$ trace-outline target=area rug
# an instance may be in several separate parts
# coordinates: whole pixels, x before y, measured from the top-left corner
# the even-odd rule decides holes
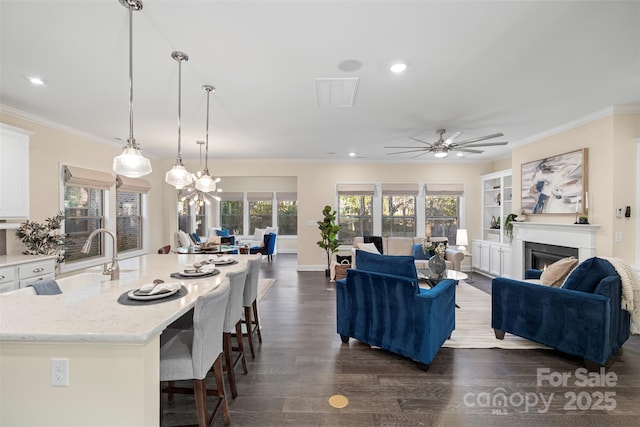
[[[455,309],[456,315],[456,326],[450,339],[445,342],[442,346],[452,348],[491,348],[514,349],[545,349],[550,347],[507,333],[503,340],[496,339],[491,324],[491,295],[484,292],[460,280],[456,290],[456,303],[461,307]]]
[[[261,301],[264,297],[268,291],[273,285],[276,281],[275,279],[259,279],[258,286],[258,301]]]

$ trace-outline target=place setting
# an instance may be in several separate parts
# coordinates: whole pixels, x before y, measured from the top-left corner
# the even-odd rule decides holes
[[[120,295],[118,299],[118,303],[125,305],[137,305],[152,304],[180,298],[186,295],[189,291],[179,282],[174,282],[168,283],[161,279],[156,279],[151,283],[140,286],[139,288],[130,290]]]
[[[214,276],[220,273],[220,270],[216,269],[216,264],[210,260],[206,260],[190,264],[185,265],[181,271],[176,272],[169,274],[173,278],[183,279],[187,279],[204,278]]]

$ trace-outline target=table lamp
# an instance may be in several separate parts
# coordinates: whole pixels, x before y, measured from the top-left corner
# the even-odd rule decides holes
[[[465,229],[458,229],[456,235],[456,244],[458,244],[458,251],[465,252],[466,252],[467,249],[466,249],[465,245],[468,245],[468,237],[467,230]]]

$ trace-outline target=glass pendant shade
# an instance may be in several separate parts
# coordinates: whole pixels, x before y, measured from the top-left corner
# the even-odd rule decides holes
[[[208,173],[203,174],[197,181],[195,185],[196,189],[206,193],[210,192],[214,192],[216,189],[216,183]]]
[[[177,163],[166,173],[165,178],[166,183],[174,186],[178,189],[181,189],[193,183],[193,179],[191,174],[186,169],[182,164]]]
[[[152,169],[150,160],[144,157],[139,149],[128,146],[126,146],[121,154],[113,159],[113,170],[116,174],[132,178],[138,178],[146,175],[152,172]]]
[[[141,10],[143,6],[141,0],[120,0],[120,3],[129,10],[129,103],[129,137],[122,153],[113,159],[113,170],[116,174],[131,178],[139,178],[152,172],[151,161],[143,156],[139,147],[136,143],[133,134],[133,11],[137,11]]]

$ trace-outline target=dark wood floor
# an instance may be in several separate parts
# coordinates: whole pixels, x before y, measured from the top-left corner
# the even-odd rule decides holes
[[[296,272],[296,256],[280,254],[274,257],[273,265],[263,263],[261,277],[271,277],[278,280],[259,305],[263,327],[263,345],[258,345],[255,361],[248,357],[249,375],[237,374],[239,397],[228,400],[233,426],[472,426],[637,426],[640,414],[640,337],[631,337],[620,353],[612,358],[605,372],[617,376],[616,386],[592,387],[576,385],[576,369],[583,367],[581,360],[550,350],[441,349],[427,372],[420,371],[413,362],[353,340],[346,346],[335,332],[335,293],[322,272]],[[164,426],[195,422],[195,406],[191,396],[177,396],[174,402],[165,404]],[[571,374],[566,386],[537,385],[537,369],[547,369],[554,374]],[[335,393],[349,398],[349,405],[343,409],[333,409],[327,401]],[[489,403],[501,394],[509,400],[499,413]],[[476,273],[476,287],[490,289],[490,280]],[[213,424],[223,426],[221,417]]]

